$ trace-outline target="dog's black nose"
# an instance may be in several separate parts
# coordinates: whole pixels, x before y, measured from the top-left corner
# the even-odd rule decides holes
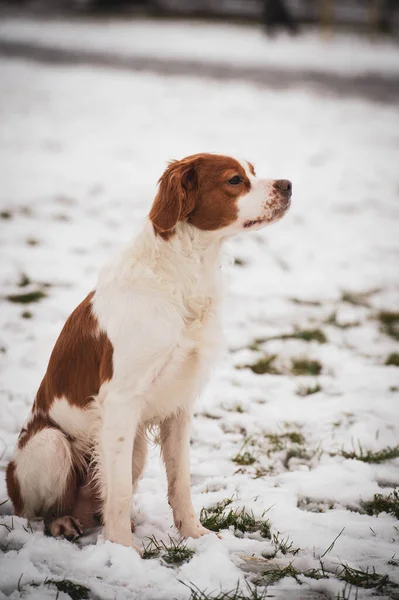
[[[291,195],[292,193],[292,185],[291,181],[284,179],[280,179],[282,180],[276,180],[275,182],[275,186],[278,190],[278,191],[282,192],[287,195]]]

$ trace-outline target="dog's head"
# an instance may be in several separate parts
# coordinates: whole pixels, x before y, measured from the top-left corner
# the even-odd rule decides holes
[[[291,204],[292,184],[287,180],[258,179],[251,163],[240,161],[231,157],[211,154],[197,154],[178,161],[172,161],[160,179],[158,192],[149,215],[156,233],[167,240],[173,233],[176,225],[179,221],[187,222],[201,230],[220,232],[224,236],[244,230],[259,229],[282,218]]]

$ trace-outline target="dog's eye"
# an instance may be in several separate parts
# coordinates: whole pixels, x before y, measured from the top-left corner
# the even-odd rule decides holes
[[[232,185],[237,185],[241,182],[241,178],[237,175],[228,180],[228,183]]]

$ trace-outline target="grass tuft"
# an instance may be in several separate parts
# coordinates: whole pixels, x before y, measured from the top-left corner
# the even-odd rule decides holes
[[[278,567],[269,569],[262,574],[268,584],[274,584],[286,577],[294,578],[297,583],[301,584],[302,582],[299,578],[302,574],[302,576],[318,580],[324,578],[329,578],[321,569],[310,569],[306,571],[300,571],[295,568],[291,562],[290,564],[282,568]]]
[[[239,465],[244,466],[249,466],[255,463],[256,459],[250,452],[246,451],[242,453],[239,453],[235,456],[232,459],[232,461]]]
[[[180,565],[190,560],[196,552],[188,547],[184,539],[178,542],[169,536],[170,543],[166,545],[163,541],[159,541],[153,536],[149,538],[149,543],[144,548],[142,558],[145,559],[150,559],[160,556],[167,564],[176,564]]]
[[[272,535],[272,542],[276,548],[276,552],[279,551],[284,555],[289,554],[296,555],[300,550],[300,548],[293,548],[293,542],[288,538],[290,537],[284,538],[280,537],[280,532],[278,532]]]
[[[319,375],[322,369],[322,366],[320,362],[316,360],[311,360],[304,358],[300,358],[296,359],[292,359],[292,365],[291,369],[293,374],[297,376],[302,375],[308,375],[315,376]]]
[[[169,564],[181,564],[190,560],[194,555],[195,551],[187,547],[186,543],[182,539],[179,543],[171,539],[171,544],[168,546],[164,545],[165,552],[162,557]]]
[[[319,383],[314,385],[306,386],[302,385],[297,388],[296,393],[299,397],[304,397],[315,394],[323,390]]]
[[[308,342],[315,341],[322,344],[327,342],[327,339],[323,331],[319,329],[306,329],[296,331],[286,334],[282,334],[268,337],[258,338],[255,339],[251,347],[255,349],[258,349],[260,345],[266,342],[276,340],[280,340],[297,339]]]
[[[273,365],[278,355],[265,355],[256,362],[252,364],[243,365],[238,367],[239,369],[248,368],[254,373],[259,375],[268,374],[280,374],[280,371]]]
[[[41,290],[34,291],[22,294],[18,294],[8,295],[7,298],[10,302],[17,303],[25,304],[30,303],[37,302],[47,296],[47,294]]]
[[[288,431],[280,434],[272,433],[265,433],[264,436],[267,441],[267,446],[265,449],[265,454],[270,458],[272,454],[280,452],[286,453],[281,457],[282,465],[285,469],[289,469],[290,460],[293,458],[303,459],[308,461],[313,457],[306,450],[304,446],[306,441],[302,433],[295,431]],[[257,472],[255,476],[259,477],[268,473]]]
[[[145,547],[143,543],[143,549],[142,558],[146,560],[158,557],[160,555],[162,547],[161,546],[154,536],[151,536],[148,543]]]
[[[296,431],[289,431],[280,434],[272,433],[265,433],[264,436],[268,441],[270,447],[268,451],[268,455],[273,452],[278,452],[287,449],[287,447],[290,443],[295,444],[302,445],[305,443],[305,439],[303,435]]]
[[[62,592],[68,595],[73,600],[84,600],[89,599],[89,595],[90,589],[83,585],[74,582],[67,579],[61,580],[48,579],[43,583],[46,585],[52,585],[57,588],[58,592]]]
[[[399,353],[391,353],[387,358],[385,362],[385,365],[390,366],[399,366]]]
[[[338,328],[343,330],[355,327],[357,327],[361,324],[360,321],[352,321],[342,322],[338,321],[336,312],[333,312],[324,322],[328,325],[332,325]]]
[[[399,457],[399,445],[393,448],[387,447],[375,452],[371,450],[364,451],[360,445],[358,453],[357,451],[347,452],[342,449],[341,454],[345,459],[354,459],[359,461],[374,464],[378,464],[390,460],[394,459]]]
[[[341,563],[334,575],[341,581],[346,583],[344,590],[347,590],[348,584],[351,591],[353,586],[356,591],[355,598],[359,597],[357,593],[359,588],[376,590],[377,592],[386,591],[399,587],[390,581],[387,574],[382,575],[378,573],[373,569],[362,570],[353,568]],[[316,569],[310,569],[306,571],[300,571],[291,563],[282,568],[274,565],[262,573],[263,579],[266,585],[274,584],[286,577],[294,578],[297,583],[303,583],[299,576],[311,578],[316,580],[325,579],[329,579],[332,574],[327,573],[322,562],[320,561],[321,567]],[[345,594],[340,595],[336,598],[349,600],[351,594]]]
[[[264,355],[255,362],[250,364],[239,365],[235,368],[240,369],[249,369],[254,373],[258,375],[268,374],[277,375],[281,375],[282,371],[277,368],[274,364],[277,358],[277,355]],[[307,375],[316,376],[320,374],[322,369],[322,364],[318,361],[305,358],[295,358],[291,360],[291,371],[293,374],[298,376],[303,375]],[[259,349],[258,344],[260,340],[256,340],[249,348],[258,351]]]
[[[285,437],[291,442],[297,444],[304,444],[305,440],[304,436],[300,433],[293,431],[292,432],[288,432],[284,434],[284,438]]]
[[[341,297],[341,301],[357,306],[366,307],[366,308],[370,307],[369,297],[373,295],[379,291],[378,289],[375,289],[364,292],[350,292],[346,291],[342,292]]]
[[[234,265],[237,266],[244,266],[248,263],[245,260],[238,257],[237,256],[234,260]]]
[[[248,512],[244,507],[233,510],[232,508],[226,510],[231,504],[233,500],[229,498],[211,507],[202,509],[200,515],[200,520],[203,526],[211,530],[216,532],[233,527],[234,533],[238,532],[242,533],[252,533],[259,531],[261,536],[270,539],[270,522],[266,519],[256,520],[252,512]]]
[[[338,593],[335,599],[336,600],[358,600],[358,588],[355,588],[355,596],[352,596],[352,592],[353,588],[352,586],[345,583],[345,585],[343,589],[339,592]]]
[[[28,286],[31,282],[30,278],[24,273],[21,273],[19,283],[18,281],[18,286],[20,287],[24,287]]]
[[[399,312],[382,311],[378,314],[378,318],[380,321],[382,327],[382,331],[389,336],[399,341]]]
[[[191,594],[188,600],[265,600],[267,596],[267,590],[264,588],[261,590],[257,587],[245,582],[247,587],[247,591],[240,591],[238,583],[235,589],[225,592],[222,591],[218,592],[211,592],[203,591],[193,584],[188,585],[181,581],[181,583],[190,589]]]
[[[290,577],[295,579],[299,583],[298,575],[301,573],[291,564],[290,564],[283,568],[273,568],[262,573],[266,580],[268,584],[273,584],[278,582],[282,579],[286,577]]]
[[[372,571],[368,569],[364,570],[352,568],[347,565],[341,564],[341,570],[337,570],[337,577],[341,580],[351,585],[366,589],[374,588],[378,591],[381,591],[386,585],[390,583],[389,578],[387,574],[382,575],[377,573],[373,567]]]
[[[305,300],[294,297],[289,299],[291,300],[290,301],[295,304],[299,305],[308,306],[312,306],[316,307],[318,306],[322,306],[322,302],[319,301]]]
[[[378,515],[383,512],[393,515],[395,518],[399,519],[399,492],[396,488],[390,495],[375,494],[373,500],[364,502],[363,501],[362,506],[368,515]]]
[[[259,520],[258,523],[259,530],[261,537],[262,537],[266,539],[271,539],[271,525],[269,519]]]
[[[303,448],[299,447],[296,448],[289,448],[286,453],[286,455],[283,461],[283,465],[288,471],[290,460],[293,458],[302,459],[308,461],[313,457]]]
[[[312,330],[304,330],[296,332],[290,335],[284,336],[284,339],[299,339],[308,342],[315,341],[322,344],[327,342],[327,338],[323,331],[319,329]]]
[[[220,415],[216,415],[206,411],[200,414],[202,415],[200,416],[204,416],[202,417],[207,418],[213,420],[220,420],[221,418],[221,416]]]

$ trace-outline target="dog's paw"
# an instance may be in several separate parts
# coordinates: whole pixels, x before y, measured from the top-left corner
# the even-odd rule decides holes
[[[132,548],[138,553],[141,558],[143,555],[144,550],[133,543],[132,544]]]
[[[68,540],[73,541],[80,537],[83,533],[83,529],[81,524],[78,519],[68,516],[63,516],[65,517],[60,517],[49,522],[45,525],[45,534],[54,537],[63,537]]]
[[[129,521],[130,525],[129,530],[117,530],[104,527],[104,532],[103,532],[105,540],[122,545],[123,546],[132,548],[141,556],[144,551],[134,543],[132,532],[130,530],[131,527],[134,526],[132,521]]]
[[[212,531],[202,526],[200,522],[196,522],[183,524],[179,527],[180,534],[185,538],[190,538],[197,539],[205,535],[213,533]]]

